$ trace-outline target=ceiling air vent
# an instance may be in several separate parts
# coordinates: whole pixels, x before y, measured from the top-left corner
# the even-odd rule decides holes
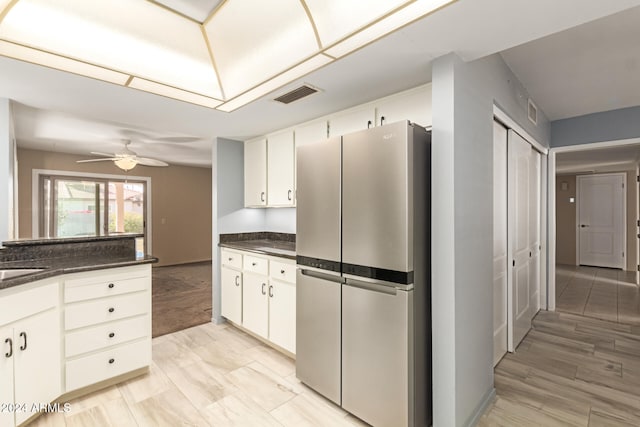
[[[284,104],[289,104],[300,99],[315,93],[320,90],[306,84],[297,88],[274,99],[275,101],[280,102]]]

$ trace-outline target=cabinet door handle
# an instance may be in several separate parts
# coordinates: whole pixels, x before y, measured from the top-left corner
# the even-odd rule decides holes
[[[115,333],[112,332],[108,334],[109,339],[110,338],[114,338],[115,337]]]
[[[113,289],[115,285],[113,284],[115,283],[109,283],[108,286],[109,289]]]
[[[380,121],[380,125],[383,125],[385,120],[385,117],[383,116],[381,116]]]
[[[261,197],[260,195],[261,202],[265,202],[265,192],[261,192]]]
[[[269,297],[273,298],[274,294],[273,293],[273,285],[270,285],[269,288]]]
[[[116,309],[112,307],[111,306],[108,310],[109,313],[113,313],[115,310]]]
[[[287,197],[287,198],[290,202],[292,199],[292,190],[288,190]]]
[[[11,358],[13,354],[13,343],[11,338],[7,338],[4,342],[9,344],[9,350],[5,355],[6,358]]]
[[[265,288],[266,284],[264,283],[262,283],[261,291],[262,295],[266,295]]]
[[[21,332],[19,336],[23,339],[23,344],[19,347],[21,351],[25,351],[27,348],[27,336],[26,332]]]
[[[109,365],[110,364],[113,364],[115,361],[116,360],[112,358],[108,360]]]
[[[240,285],[239,280],[239,276],[235,276],[235,285],[238,286]]]
[[[368,120],[367,125],[368,130],[370,127],[371,129],[372,123],[372,121],[370,120]]]

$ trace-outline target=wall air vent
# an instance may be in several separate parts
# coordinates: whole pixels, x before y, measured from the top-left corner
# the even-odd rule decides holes
[[[537,124],[537,120],[538,112],[536,105],[530,100],[532,99],[528,99],[528,117],[529,119],[533,124]]]
[[[305,84],[284,94],[274,99],[276,101],[285,104],[289,104],[300,99],[320,91],[320,90],[309,85]]]

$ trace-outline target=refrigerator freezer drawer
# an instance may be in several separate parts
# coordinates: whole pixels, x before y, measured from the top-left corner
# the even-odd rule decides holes
[[[339,275],[331,280],[327,280],[302,274],[303,270],[298,268],[296,278],[296,375],[303,382],[318,392],[339,405],[341,401],[340,365],[341,349],[340,335],[341,331],[340,317],[341,297],[341,286]]]
[[[413,291],[404,291],[382,286],[377,289],[369,283],[361,286],[342,285],[342,407],[365,421],[377,427],[414,426],[413,401],[413,345],[410,339],[413,334]]]

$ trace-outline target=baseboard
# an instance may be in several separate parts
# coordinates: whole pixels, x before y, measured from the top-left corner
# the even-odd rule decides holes
[[[487,409],[493,402],[496,396],[496,390],[492,387],[491,389],[485,396],[470,419],[463,425],[470,427],[476,426],[482,416],[483,416]]]

